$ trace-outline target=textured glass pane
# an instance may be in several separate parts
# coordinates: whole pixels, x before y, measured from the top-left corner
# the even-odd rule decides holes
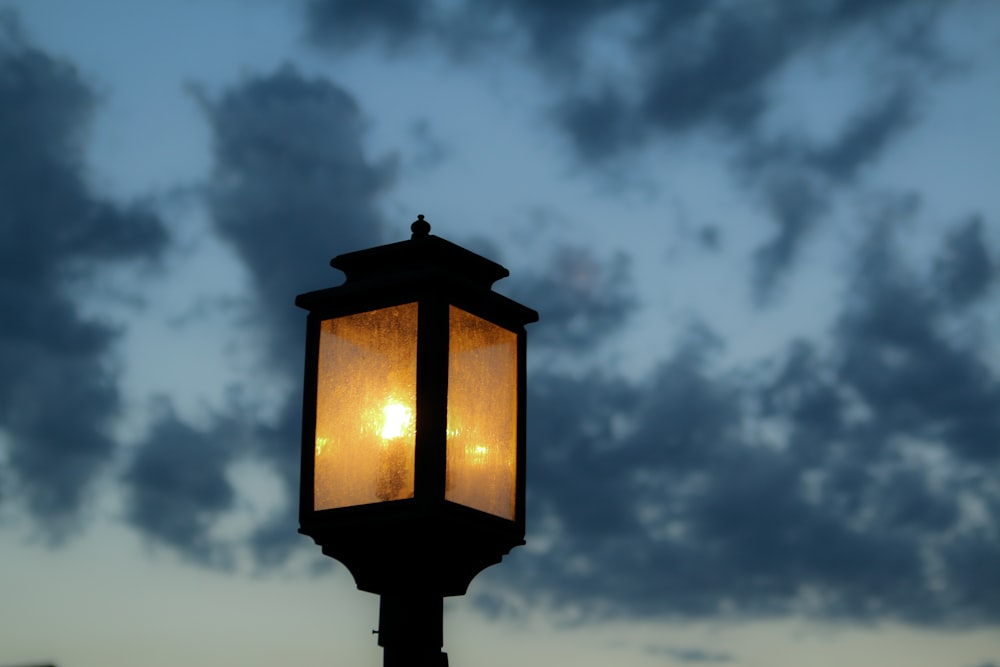
[[[514,519],[516,470],[517,340],[516,334],[451,306],[448,378],[447,456],[446,499],[509,519]]]
[[[321,326],[318,377],[315,455],[314,508],[319,510],[413,497],[414,483],[417,307],[414,303],[324,321]]]

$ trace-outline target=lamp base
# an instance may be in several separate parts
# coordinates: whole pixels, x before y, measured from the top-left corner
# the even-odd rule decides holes
[[[304,518],[299,532],[312,537],[326,555],[339,561],[351,571],[358,589],[384,596],[421,594],[442,597],[464,595],[473,578],[485,568],[498,563],[512,548],[524,544],[523,526],[446,502],[438,513],[423,513],[415,502],[405,500],[314,513]]]

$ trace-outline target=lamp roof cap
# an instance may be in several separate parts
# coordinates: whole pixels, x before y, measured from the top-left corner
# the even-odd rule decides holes
[[[391,275],[411,273],[415,270],[426,269],[454,274],[483,287],[490,288],[494,282],[509,275],[509,271],[501,265],[449,241],[430,234],[430,225],[421,214],[411,225],[412,239],[338,255],[330,261],[331,266],[344,272],[348,284]]]

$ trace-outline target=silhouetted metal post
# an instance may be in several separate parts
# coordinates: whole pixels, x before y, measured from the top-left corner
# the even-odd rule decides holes
[[[447,654],[443,652],[443,598],[432,594],[418,595],[381,595],[380,603],[378,642],[384,649],[384,667],[448,667]]]

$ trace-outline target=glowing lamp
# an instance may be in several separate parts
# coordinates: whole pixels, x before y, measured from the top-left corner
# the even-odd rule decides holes
[[[347,276],[343,285],[297,296],[296,305],[308,310],[304,390],[300,530],[351,571],[360,589],[382,595],[381,642],[389,652],[392,608],[399,607],[402,615],[419,616],[428,604],[439,609],[441,596],[462,595],[475,575],[524,542],[525,431],[525,325],[538,319],[538,313],[491,290],[493,282],[508,275],[505,267],[429,233],[430,227],[420,215],[410,240],[340,255],[330,262]]]
[[[319,328],[313,468],[312,512],[416,498],[418,347],[420,302],[414,302],[320,320]],[[438,369],[447,376],[445,431],[437,433],[435,447],[425,446],[422,455],[438,455],[443,435],[445,458],[443,499],[514,521],[517,517],[518,433],[518,334],[451,304],[443,314],[447,319],[447,368]],[[420,490],[440,495],[441,489],[428,486]]]

